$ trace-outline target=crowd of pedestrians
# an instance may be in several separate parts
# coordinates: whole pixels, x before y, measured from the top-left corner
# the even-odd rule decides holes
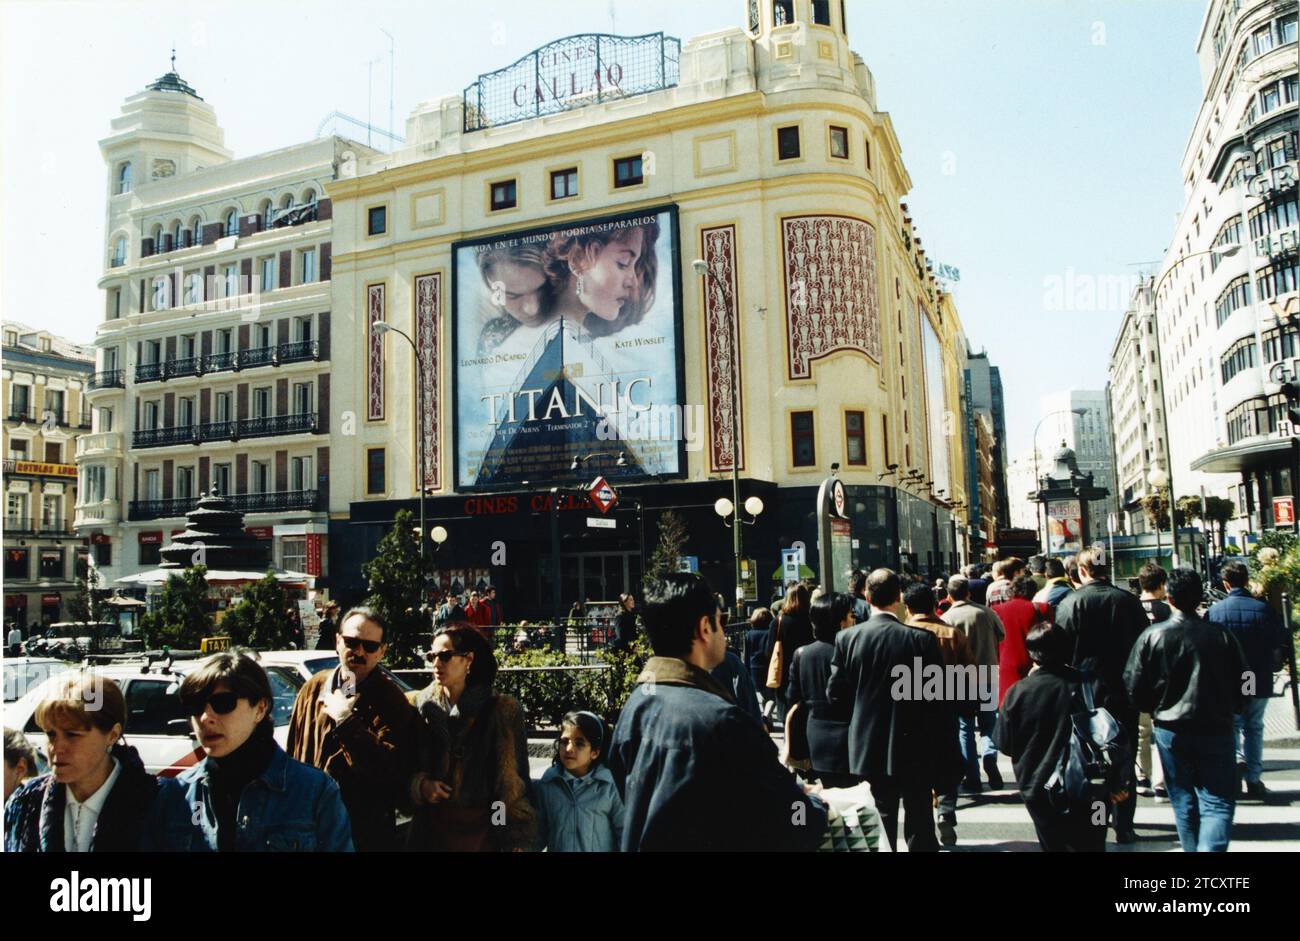
[[[1238,795],[1261,797],[1262,716],[1287,637],[1271,607],[1249,594],[1246,567],[1233,562],[1222,569],[1227,596],[1200,616],[1204,587],[1195,571],[1147,565],[1139,575],[1141,597],[1112,585],[1105,551],[1094,547],[1070,559],[1002,560],[989,573],[978,565],[934,584],[885,569],[853,574],[847,594],[791,584],[775,608],[755,611],[745,635],[746,662],[728,649],[725,606],[702,577],[678,572],[647,584],[642,606],[623,598],[612,646],[630,648],[640,625],[653,651],[613,726],[592,712],[569,711],[560,724],[550,769],[530,780],[524,709],[495,688],[498,661],[478,619],[494,617],[492,591],[439,605],[430,644],[431,683],[406,694],[382,668],[388,628],[372,608],[327,613],[340,664],[310,679],[297,694],[284,750],[273,737],[271,684],[255,656],[237,649],[216,654],[183,678],[179,694],[204,758],[174,778],[154,778],[125,739],[126,707],[117,684],[88,672],[68,673],[36,710],[35,721],[47,736],[51,771],[35,776],[37,758],[21,734],[5,730],[5,849],[11,851],[487,851],[806,850],[818,847],[829,818],[824,790],[868,786],[890,847],[929,852],[957,842],[957,795],[1003,788],[996,757],[1006,753],[1043,850],[1101,850],[1111,828],[1118,843],[1133,842],[1136,793],[1158,781],[1173,805],[1181,844],[1189,851],[1226,849]],[[1105,741],[1078,742],[1081,713],[1109,732]],[[1071,755],[1095,747],[1101,763],[1081,779]],[[778,723],[785,729],[780,752],[769,730]]]

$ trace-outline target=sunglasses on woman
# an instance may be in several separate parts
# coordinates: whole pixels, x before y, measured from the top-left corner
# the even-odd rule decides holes
[[[361,647],[367,654],[373,654],[377,652],[382,645],[382,641],[364,640],[357,637],[343,635],[342,640],[347,648],[354,651]]]
[[[195,697],[184,701],[183,706],[188,715],[194,718],[200,717],[204,712],[206,707],[210,705],[214,713],[218,715],[226,715],[230,713],[236,708],[239,698],[238,694],[231,692],[217,692],[204,697]]]
[[[443,650],[445,651],[435,652],[431,651],[426,653],[425,657],[428,662],[438,661],[444,664],[448,663],[453,657],[462,656],[466,654],[451,650]]]

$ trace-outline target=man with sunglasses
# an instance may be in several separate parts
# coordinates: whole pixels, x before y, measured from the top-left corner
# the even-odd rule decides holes
[[[371,607],[349,609],[340,622],[336,646],[340,666],[317,674],[300,689],[289,725],[287,749],[291,757],[324,771],[337,782],[352,822],[353,842],[358,852],[397,850],[395,809],[404,799],[414,760],[415,713],[399,686],[378,666],[386,651],[384,623]]]

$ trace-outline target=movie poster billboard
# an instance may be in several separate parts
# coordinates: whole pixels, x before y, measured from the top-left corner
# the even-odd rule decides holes
[[[948,440],[951,421],[947,407],[946,386],[940,341],[923,306],[918,305],[923,347],[925,393],[930,464],[930,477],[933,482],[935,492],[941,492],[951,497],[954,492],[950,482]]]
[[[1080,502],[1076,499],[1054,500],[1048,502],[1049,540],[1049,550],[1052,554],[1077,552],[1082,550],[1082,516]]]
[[[453,326],[456,486],[458,490],[502,489],[522,484],[579,483],[570,469],[575,456],[596,454],[586,469],[613,479],[681,475],[685,469],[680,287],[675,206],[496,236],[455,244]]]

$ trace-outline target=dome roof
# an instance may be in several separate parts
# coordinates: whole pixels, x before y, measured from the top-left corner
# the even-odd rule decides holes
[[[179,93],[188,95],[198,100],[203,100],[190,85],[181,78],[175,68],[175,50],[173,49],[171,60],[171,70],[147,86],[147,90]]]

